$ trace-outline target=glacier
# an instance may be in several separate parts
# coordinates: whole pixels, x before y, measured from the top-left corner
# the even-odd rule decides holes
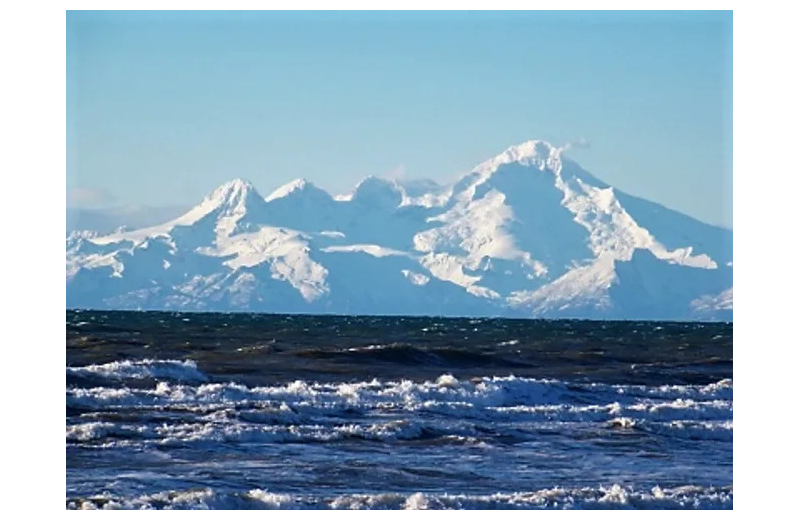
[[[366,177],[350,194],[333,196],[305,179],[296,179],[263,198],[249,181],[237,178],[218,187],[193,208],[172,220],[154,226],[99,235],[88,230],[71,232],[66,239],[67,308],[196,311],[350,314],[375,314],[650,320],[733,320],[733,269],[732,230],[714,226],[609,186],[566,156],[568,149],[535,139],[510,147],[447,186],[431,181],[405,181]]]

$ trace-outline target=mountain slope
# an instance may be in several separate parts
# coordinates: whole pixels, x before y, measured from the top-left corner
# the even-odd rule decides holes
[[[100,236],[74,232],[67,240],[67,306],[78,307],[333,313],[483,315],[643,319],[732,319],[732,233],[614,189],[562,155],[565,150],[538,140],[515,145],[480,165],[449,187],[428,181],[392,181],[368,176],[349,195],[333,197],[304,179],[289,182],[264,199],[249,182],[237,179],[222,185],[184,215],[158,226]]]
[[[112,233],[122,227],[133,228],[147,227],[173,219],[186,211],[186,207],[176,206],[158,207],[135,206],[102,209],[66,208],[66,231],[68,236],[72,231],[91,230],[103,234]]]

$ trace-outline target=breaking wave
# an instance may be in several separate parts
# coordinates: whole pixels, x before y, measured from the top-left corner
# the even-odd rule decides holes
[[[349,383],[317,383],[300,380],[283,385],[251,387],[236,383],[182,384],[190,376],[196,381],[208,380],[192,362],[148,362],[122,363],[67,369],[73,372],[101,373],[106,377],[155,377],[169,380],[156,382],[152,388],[107,387],[67,388],[66,402],[85,422],[67,425],[67,442],[114,441],[119,443],[146,442],[174,443],[204,441],[223,442],[323,442],[358,438],[368,440],[450,439],[456,442],[493,433],[501,437],[507,424],[596,423],[606,426],[681,437],[730,440],[732,436],[732,401],[725,399],[733,391],[730,380],[703,386],[671,386],[653,387],[567,383],[562,381],[507,377],[485,377],[462,382],[448,373],[433,381],[365,381]],[[164,418],[160,424],[123,425],[126,410],[159,412]],[[525,439],[524,428],[505,431],[505,437]]]
[[[733,509],[733,487],[714,487],[686,486],[674,488],[663,488],[656,486],[648,490],[639,490],[614,484],[607,487],[590,488],[555,488],[521,492],[478,495],[462,494],[406,493],[348,494],[326,497],[277,493],[257,488],[241,493],[221,494],[208,488],[180,491],[168,491],[128,498],[107,494],[83,498],[67,499],[67,509],[334,509],[359,510],[404,509],[408,510],[447,509]]]
[[[197,368],[196,362],[189,360],[160,360],[147,359],[140,361],[115,361],[104,364],[79,367],[66,367],[67,376],[90,376],[109,379],[163,379],[176,381],[197,382],[207,381],[208,377]]]

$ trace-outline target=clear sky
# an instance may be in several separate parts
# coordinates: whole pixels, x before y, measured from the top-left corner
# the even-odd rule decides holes
[[[67,17],[67,189],[69,206],[191,205],[227,179],[249,178],[264,195],[293,178],[304,177],[332,193],[347,193],[365,175],[452,180],[508,146],[530,139],[545,139],[557,144],[584,138],[590,145],[568,153],[593,174],[622,190],[655,201],[711,223],[732,227],[732,14],[728,12],[431,12],[274,12],[68,12]]]

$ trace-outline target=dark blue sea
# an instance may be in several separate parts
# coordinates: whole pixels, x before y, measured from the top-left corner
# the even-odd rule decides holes
[[[632,508],[729,509],[733,507],[733,399],[732,324],[227,314],[66,311],[66,508],[71,509],[452,509],[561,509]]]

